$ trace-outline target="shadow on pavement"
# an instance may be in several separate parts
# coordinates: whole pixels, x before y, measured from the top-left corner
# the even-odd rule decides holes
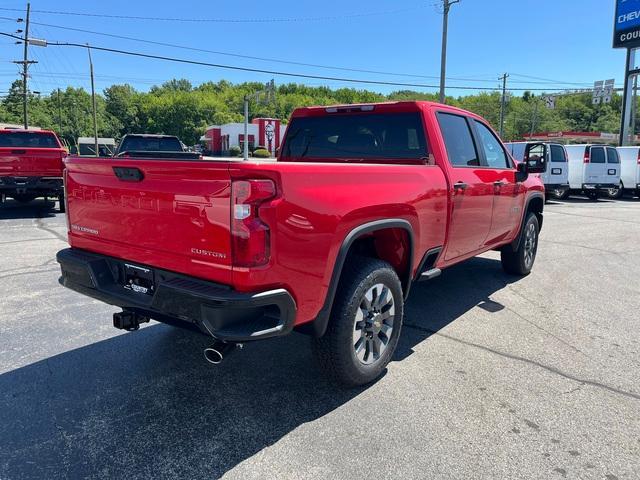
[[[78,478],[86,476],[112,478],[215,478],[274,443],[299,426],[322,417],[354,398],[367,388],[342,389],[325,381],[313,364],[307,338],[299,334],[247,346],[216,368],[204,362],[202,351],[209,343],[208,338],[162,325],[153,325],[131,334],[126,334],[57,355],[0,376],[0,478]],[[414,346],[479,304],[497,312],[502,306],[488,298],[516,278],[503,274],[498,261],[483,258],[477,258],[445,271],[441,277],[431,282],[415,284],[406,307],[405,326],[395,361],[400,361],[410,355]]]
[[[0,204],[0,220],[5,219],[22,219],[43,218],[54,217],[56,213],[59,213],[58,205],[57,201],[49,200],[45,202],[43,198],[36,199],[28,203],[21,203],[9,198]]]

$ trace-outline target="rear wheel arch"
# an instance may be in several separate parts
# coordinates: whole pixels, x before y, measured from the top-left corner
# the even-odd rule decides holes
[[[366,223],[352,229],[343,240],[337,255],[325,300],[320,311],[314,320],[308,324],[301,326],[300,330],[318,337],[322,336],[326,330],[338,286],[346,263],[353,254],[357,255],[380,259],[390,263],[393,267],[401,281],[404,298],[406,299],[410,288],[412,277],[414,245],[414,233],[410,222],[403,219],[385,219]],[[406,242],[406,250],[402,256],[404,259],[400,265],[393,257],[393,252],[380,247],[387,242],[394,243],[395,239]],[[403,237],[398,237],[399,233]]]
[[[543,213],[545,202],[545,196],[541,193],[534,193],[526,201],[521,219],[517,237],[511,244],[510,247],[515,251],[519,247],[523,232],[523,227],[530,212],[536,214],[540,231],[542,229],[543,221]]]

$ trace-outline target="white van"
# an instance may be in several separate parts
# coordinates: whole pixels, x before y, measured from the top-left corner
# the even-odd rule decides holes
[[[559,198],[566,198],[569,192],[568,167],[567,154],[563,145],[554,143],[544,143],[545,147],[546,171],[539,175],[545,186],[547,197],[552,196]],[[530,144],[538,144],[541,142],[510,142],[504,144],[515,160],[521,162],[523,160],[526,147]]]
[[[620,198],[624,193],[628,193],[640,196],[640,147],[636,146],[631,146],[627,147],[616,147],[620,158],[621,175],[620,184],[620,188],[616,189],[612,189],[608,192],[611,198]]]
[[[608,189],[617,188],[620,183],[620,160],[616,148],[605,145],[597,145],[584,144],[580,145],[565,145],[569,161],[569,185],[572,193],[583,193],[595,200],[599,195],[608,193]]]
[[[78,156],[95,156],[95,137],[79,137],[77,142],[78,148]],[[106,138],[98,137],[98,152],[99,156],[113,156],[116,145],[115,138]]]

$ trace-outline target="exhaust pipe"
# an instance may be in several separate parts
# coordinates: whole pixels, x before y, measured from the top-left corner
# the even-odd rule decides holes
[[[216,342],[213,346],[205,349],[204,354],[206,361],[214,365],[221,364],[222,360],[235,351],[243,348],[243,344],[237,343]]]

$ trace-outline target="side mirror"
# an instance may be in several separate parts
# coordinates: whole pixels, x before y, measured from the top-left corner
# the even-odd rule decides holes
[[[516,166],[516,171],[515,178],[516,182],[522,182],[526,181],[528,177],[528,173],[527,164],[524,162],[519,162]]]
[[[546,145],[542,143],[534,143],[532,144],[528,144],[525,150],[523,164],[526,165],[526,172],[530,174],[535,173],[545,173],[547,166],[546,158],[547,150]]]

